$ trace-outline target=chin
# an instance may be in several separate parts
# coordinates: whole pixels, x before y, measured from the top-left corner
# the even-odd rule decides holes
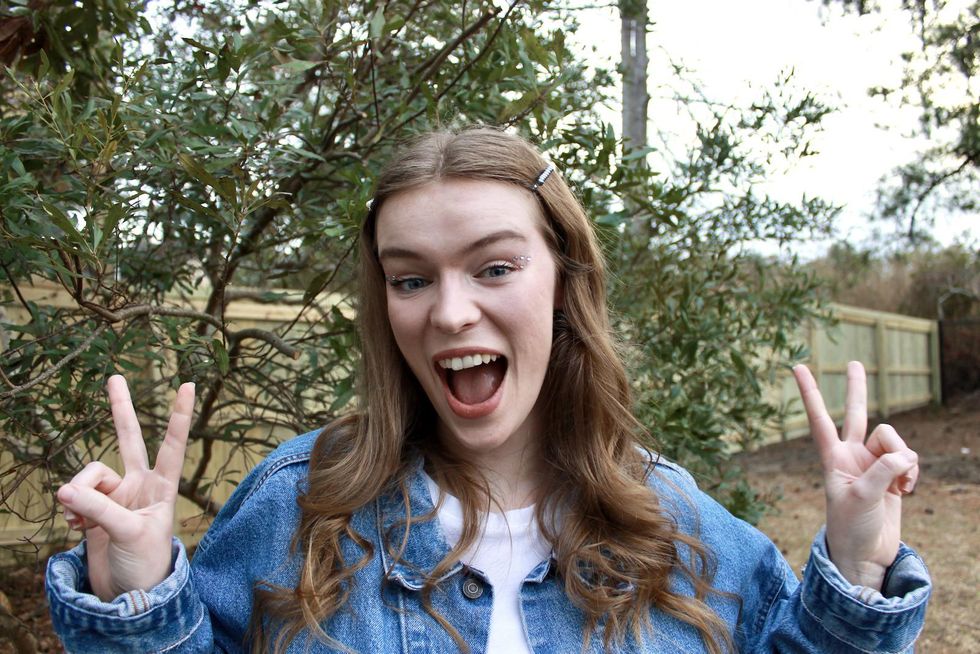
[[[516,443],[515,433],[516,429],[502,429],[489,426],[481,428],[474,425],[461,427],[441,418],[440,437],[451,447],[458,450],[462,453],[481,455],[489,454]]]

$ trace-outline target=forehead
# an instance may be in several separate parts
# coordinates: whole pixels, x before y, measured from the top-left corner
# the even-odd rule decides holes
[[[511,232],[527,241],[541,239],[544,221],[540,207],[530,191],[511,184],[487,180],[445,179],[394,194],[385,200],[377,217],[376,238],[378,251],[383,259],[386,252],[405,249],[422,254],[436,249],[443,252],[463,248],[492,234]]]

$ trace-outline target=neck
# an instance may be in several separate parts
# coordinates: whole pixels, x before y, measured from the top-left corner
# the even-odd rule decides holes
[[[496,512],[522,508],[536,503],[542,477],[540,459],[537,449],[531,444],[533,440],[511,438],[500,446],[491,450],[475,451],[452,447],[452,439],[443,438],[443,447],[452,448],[455,456],[473,466],[486,480],[491,495],[490,510]],[[458,478],[448,477],[449,487],[444,490],[454,495],[460,496],[459,489],[451,487]]]
[[[471,459],[487,480],[493,497],[492,510],[506,511],[530,506],[536,502],[541,479],[540,468],[536,454],[527,446],[511,452],[494,452],[482,454]]]

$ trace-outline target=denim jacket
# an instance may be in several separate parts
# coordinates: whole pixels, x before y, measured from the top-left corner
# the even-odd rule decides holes
[[[243,480],[201,541],[191,565],[179,540],[173,541],[174,572],[150,591],[133,590],[105,603],[89,593],[84,543],[49,560],[46,585],[54,627],[68,652],[241,652],[251,613],[253,587],[258,581],[294,588],[301,562],[289,547],[300,516],[296,498],[306,481],[310,451],[317,434],[312,432],[281,445]],[[801,584],[773,544],[762,533],[735,517],[698,489],[687,471],[660,459],[648,482],[684,532],[695,533],[718,559],[714,587],[735,594],[742,602],[713,597],[708,601],[729,627],[739,652],[908,652],[921,629],[932,584],[922,560],[904,544],[886,575],[883,592],[849,584],[828,559],[823,532],[816,536]],[[391,527],[398,543],[398,527],[407,510],[399,493],[383,495],[354,514],[351,526],[374,546],[374,557],[356,573],[348,603],[323,625],[326,632],[349,650],[366,654],[411,654],[459,652],[450,635],[421,607],[422,578],[450,551],[436,520],[414,523],[402,562],[393,563],[382,544],[381,534]],[[537,654],[603,652],[602,624],[583,649],[583,616],[564,593],[552,559],[541,561],[527,576],[520,591],[524,627],[532,650]],[[457,629],[474,654],[485,652],[494,592],[480,572],[458,563],[445,575],[431,599],[434,608]],[[613,648],[618,652],[673,653],[706,651],[694,628],[653,607],[651,628]],[[409,493],[413,516],[433,510],[419,462]],[[288,651],[336,652],[344,650],[300,636]],[[342,544],[345,561],[358,561],[363,551],[351,541]],[[692,593],[687,581],[674,577],[675,589]]]

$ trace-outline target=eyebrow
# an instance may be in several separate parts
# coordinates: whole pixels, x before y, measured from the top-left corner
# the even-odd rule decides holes
[[[514,240],[526,242],[526,237],[522,234],[514,230],[504,229],[487,235],[475,241],[468,245],[463,249],[462,254],[466,255],[501,241],[510,240]],[[419,253],[409,249],[400,247],[389,247],[380,251],[378,255],[379,259],[423,259],[426,258]]]

